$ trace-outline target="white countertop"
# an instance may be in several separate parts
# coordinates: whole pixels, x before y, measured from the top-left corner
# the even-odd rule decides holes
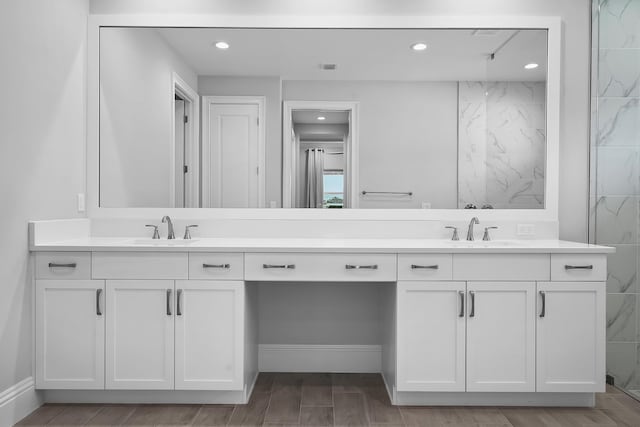
[[[404,239],[384,238],[370,239],[348,238],[195,238],[191,240],[174,239],[176,240],[124,237],[91,237],[31,245],[31,251],[151,251],[174,252],[351,252],[374,253],[614,253],[616,248],[604,246],[558,240],[497,240],[486,242],[480,240],[471,242],[463,240],[457,241],[438,239]]]

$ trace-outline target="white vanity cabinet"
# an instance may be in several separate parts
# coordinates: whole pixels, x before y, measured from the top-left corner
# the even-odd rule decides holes
[[[245,291],[244,282],[238,281],[185,280],[176,282],[175,339],[175,390],[239,390],[243,389],[244,359],[244,311]]]
[[[404,250],[390,251],[386,244],[375,250],[327,251],[324,242],[318,251],[288,249],[271,252],[263,248],[242,252],[206,250],[128,250],[36,253],[36,384],[38,389],[97,390],[136,390],[135,395],[151,400],[161,395],[176,401],[194,396],[204,401],[220,403],[246,403],[262,362],[258,334],[258,288],[265,282],[294,286],[296,282],[331,282],[350,287],[350,282],[369,284],[379,289],[380,341],[380,368],[394,405],[467,405],[492,404],[553,405],[560,399],[564,405],[592,406],[593,393],[605,390],[605,307],[606,247],[573,252],[533,249],[510,252],[475,249],[447,252]],[[104,396],[121,396],[93,391],[98,402]],[[358,355],[346,354],[344,360]],[[304,351],[315,351],[314,345]]]
[[[107,280],[106,285],[107,304],[106,351],[106,389],[172,389],[174,377],[174,313],[173,302],[174,282],[170,280]]]
[[[397,287],[397,389],[401,391],[465,391],[465,333],[466,329],[465,302],[466,282],[451,282],[399,281]]]
[[[35,340],[36,364],[36,387],[40,389],[50,388],[63,389],[104,389],[104,357],[105,315],[104,298],[105,282],[101,280],[90,280],[90,252],[41,252],[35,256]]]
[[[535,282],[451,282],[400,281],[397,290],[397,391],[479,391],[488,392],[535,391]]]
[[[36,279],[35,312],[36,324],[36,387],[40,389],[54,388],[59,389],[104,389],[104,346],[105,330],[104,295],[104,281],[96,280],[66,280]]]
[[[535,282],[467,282],[468,307],[467,314],[467,365],[466,392],[535,392]]]

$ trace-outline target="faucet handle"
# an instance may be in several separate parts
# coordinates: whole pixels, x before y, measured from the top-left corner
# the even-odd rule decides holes
[[[453,241],[459,241],[458,228],[454,226],[445,226],[444,228],[448,229],[452,229],[453,231],[451,239]]]
[[[153,235],[152,239],[160,239],[159,231],[158,230],[158,225],[148,224],[144,226],[147,227],[152,227],[154,228]]]
[[[183,239],[191,239],[190,228],[195,227],[196,227],[197,229],[198,225],[188,225],[185,227],[185,231]]]
[[[492,226],[488,227],[485,227],[484,232],[484,234],[482,240],[485,241],[490,241],[491,239],[489,234],[489,230],[492,229],[498,229],[498,227],[496,226]]]

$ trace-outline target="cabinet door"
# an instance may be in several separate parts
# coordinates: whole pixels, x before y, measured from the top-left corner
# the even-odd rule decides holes
[[[141,280],[119,281],[106,281],[107,307],[109,311],[106,328],[106,389],[172,389],[174,374],[174,335],[173,296],[174,282],[169,280]]]
[[[238,281],[176,281],[177,305],[176,309],[175,388],[185,390],[193,389],[202,390],[243,390],[244,342],[244,282]]]
[[[397,387],[398,391],[465,391],[465,316],[464,312],[465,282],[402,282],[397,283]]]
[[[36,280],[36,387],[42,389],[104,389],[104,311],[103,300],[104,282],[89,280]]]
[[[603,392],[605,388],[605,282],[539,282],[538,287],[537,341],[537,392]]]
[[[472,392],[486,391],[491,392],[535,392],[535,282],[468,282],[467,353],[467,391]]]

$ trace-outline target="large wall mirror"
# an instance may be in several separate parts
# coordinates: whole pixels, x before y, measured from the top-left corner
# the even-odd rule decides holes
[[[107,208],[240,208],[281,207],[327,209],[545,209],[546,171],[548,29],[336,29],[100,27],[99,34],[99,206]]]

